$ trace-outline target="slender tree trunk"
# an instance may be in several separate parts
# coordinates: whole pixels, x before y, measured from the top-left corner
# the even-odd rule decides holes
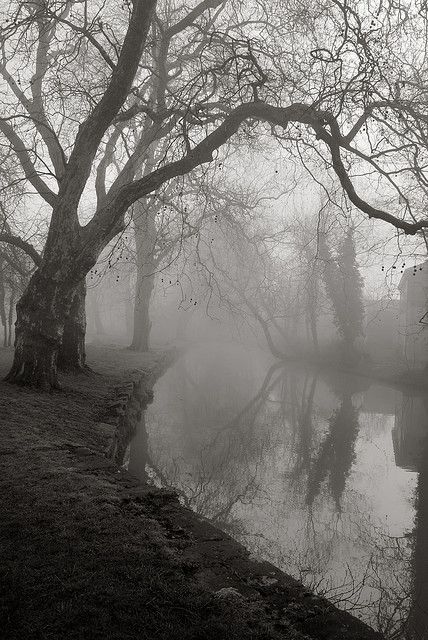
[[[2,326],[3,326],[4,332],[3,346],[7,347],[8,339],[8,329],[6,311],[6,292],[4,280],[2,275],[2,271],[4,267],[3,262],[0,262],[0,318]]]
[[[131,280],[132,274],[125,275],[124,281],[125,279],[123,294],[124,292],[123,304],[124,302],[124,309],[125,331],[126,333],[125,338],[128,342],[128,340],[133,339],[133,328],[134,318],[133,320],[134,311],[132,303],[133,293],[133,288]]]
[[[91,332],[95,334],[98,337],[104,336],[106,332],[105,331],[100,305],[101,291],[101,286],[96,287],[91,289],[87,297],[89,312],[89,317],[91,321]]]
[[[9,304],[8,315],[8,342],[7,346],[11,346],[12,342],[13,326],[13,321],[15,308],[16,292],[14,285],[11,289]]]
[[[65,321],[61,345],[58,357],[58,366],[63,370],[86,370],[85,336],[86,332],[86,312],[85,308],[86,292],[86,283],[83,279],[76,288],[73,296],[69,313]]]
[[[151,325],[149,310],[152,292],[154,287],[154,275],[146,276],[141,276],[138,273],[137,277],[136,296],[134,306],[134,315],[133,338],[130,348],[136,351],[147,351],[149,348]]]
[[[309,321],[312,339],[313,345],[316,355],[319,355],[319,345],[318,334],[317,321],[315,309],[310,309]]]
[[[311,267],[311,271],[309,275],[309,280],[307,283],[306,315],[313,347],[316,355],[319,356],[319,346],[317,318],[319,295],[319,277],[313,257],[309,251],[308,246],[306,249],[307,262]]]
[[[98,296],[97,296],[94,302],[94,322],[97,336],[102,336],[106,334],[105,329],[101,313],[99,300]]]
[[[156,239],[155,210],[150,212],[147,203],[143,201],[134,213],[134,225],[137,260],[137,274],[134,309],[134,316],[133,337],[130,349],[137,351],[145,351],[149,349],[149,343],[151,324],[149,311],[151,298],[154,286],[155,271],[156,267],[154,254]]]
[[[0,317],[3,328],[4,333],[3,338],[3,346],[7,348],[8,336],[7,328],[6,307],[6,293],[3,281],[0,279]]]

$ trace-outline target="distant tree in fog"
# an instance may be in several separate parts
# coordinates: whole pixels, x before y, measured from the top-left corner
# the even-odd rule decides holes
[[[271,353],[279,359],[283,358],[287,351],[289,340],[289,321],[292,313],[288,308],[289,295],[287,278],[284,278],[283,263],[273,255],[280,253],[286,230],[279,225],[275,227],[266,225],[269,213],[268,198],[263,194],[258,194],[249,190],[240,193],[230,187],[230,199],[225,198],[224,206],[219,216],[220,224],[210,227],[207,234],[210,239],[206,244],[205,249],[198,250],[197,259],[202,266],[202,277],[205,277],[205,286],[210,292],[210,307],[216,303],[239,321],[241,325],[244,319],[248,330],[260,329]]]
[[[321,233],[319,237],[319,249],[322,262],[322,274],[327,294],[331,302],[334,321],[345,348],[344,357],[348,358],[352,357],[356,339],[363,334],[364,320],[363,282],[356,259],[354,231],[350,226],[338,247],[337,255],[334,256],[327,242],[326,233]]]
[[[219,219],[234,196],[226,187],[220,188],[218,182],[210,181],[208,187],[187,177],[180,181],[172,181],[155,195],[140,200],[132,207],[132,223],[134,230],[136,279],[134,297],[134,321],[130,348],[137,351],[143,351],[149,349],[151,324],[149,313],[156,276],[157,280],[182,258],[192,253],[192,241],[196,246],[196,252],[204,230],[210,223]],[[210,193],[210,200],[206,196],[207,188]],[[175,280],[174,285],[180,285],[179,281]]]
[[[341,273],[342,287],[341,295],[336,308],[338,327],[342,334],[345,342],[350,345],[354,343],[357,338],[363,334],[364,322],[363,281],[357,262],[354,230],[353,227],[349,227],[342,242],[340,244],[338,250],[337,262]]]
[[[21,231],[20,226],[28,226],[25,220],[25,195],[22,182],[14,162],[11,152],[0,147],[0,322],[3,327],[4,337],[3,346],[11,346],[15,311],[15,304],[27,285],[34,267],[41,263],[41,257],[33,244],[25,236]],[[33,230],[32,234],[37,243],[39,234]]]

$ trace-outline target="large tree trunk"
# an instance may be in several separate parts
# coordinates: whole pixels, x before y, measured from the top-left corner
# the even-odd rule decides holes
[[[86,312],[85,308],[86,290],[86,283],[83,279],[76,288],[73,296],[69,313],[65,321],[61,345],[58,358],[58,365],[62,370],[71,371],[80,371],[86,369],[85,337],[86,331]]]
[[[138,209],[134,213],[134,225],[137,260],[137,275],[134,308],[134,316],[133,337],[130,349],[137,351],[148,351],[151,325],[149,311],[151,298],[153,290],[156,266],[154,253],[156,240],[156,229],[155,220],[156,210],[150,211],[145,202],[140,202]]]
[[[4,276],[4,264],[3,260],[0,260],[0,320],[4,330],[4,335],[3,346],[7,347],[8,339],[8,329],[6,311],[6,290]]]
[[[38,269],[31,278],[27,288],[17,304],[16,308],[17,318],[15,328],[15,353],[12,367],[6,379],[11,382],[34,385],[46,390],[59,387],[57,368],[59,352],[63,338],[65,322],[70,313],[78,284],[70,279],[60,278],[58,272],[46,265]]]

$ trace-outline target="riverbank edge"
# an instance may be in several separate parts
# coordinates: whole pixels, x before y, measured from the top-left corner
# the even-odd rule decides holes
[[[368,367],[354,366],[347,366],[337,361],[328,361],[326,362],[319,358],[312,357],[304,354],[300,356],[294,356],[284,357],[282,360],[278,359],[278,366],[285,365],[307,366],[318,372],[324,372],[336,374],[344,374],[358,378],[365,379],[371,382],[390,387],[409,395],[419,395],[428,391],[428,379],[427,370],[423,369],[415,369],[407,368],[403,365],[393,364],[383,364],[375,363]]]
[[[268,562],[252,558],[250,552],[237,541],[180,503],[178,494],[173,491],[140,484],[123,497],[123,501],[144,507],[163,529],[173,554],[192,567],[193,578],[204,588],[220,597],[237,602],[248,599],[262,603],[267,623],[273,623],[276,629],[288,632],[292,628],[303,634],[305,638],[317,640],[379,640],[383,637],[355,617],[337,608],[327,600],[312,593],[296,580]],[[106,455],[118,465],[122,462],[127,445],[136,429],[142,412],[153,399],[153,385],[176,358],[177,354],[168,354],[149,375],[136,372],[126,376],[122,383],[115,388],[115,396],[109,404],[109,411],[116,428],[113,439],[108,444]]]

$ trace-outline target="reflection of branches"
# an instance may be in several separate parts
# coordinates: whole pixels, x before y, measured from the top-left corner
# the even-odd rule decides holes
[[[184,503],[202,515],[209,518],[223,528],[232,529],[236,532],[238,523],[232,518],[235,505],[253,502],[260,490],[259,484],[260,468],[267,442],[267,436],[257,437],[253,429],[255,422],[271,391],[279,383],[275,373],[281,366],[277,363],[270,368],[259,389],[249,402],[219,429],[209,435],[209,439],[197,449],[196,460],[192,460],[191,471],[185,472],[186,460],[180,456],[176,456],[166,464],[152,450],[149,456],[149,466],[153,469],[158,480],[164,485],[176,489]],[[192,390],[189,398],[185,396],[184,403],[196,398],[198,404],[203,399],[207,416],[202,417],[205,426],[215,421],[209,419],[210,412],[218,413],[218,407],[211,394],[211,406],[200,384],[187,376],[186,380],[192,380]],[[186,420],[186,424],[192,424],[192,420]]]
[[[208,444],[199,453],[198,461],[192,465],[192,473],[183,473],[184,460],[176,459],[166,469],[153,462],[153,455],[149,455],[148,462],[163,486],[169,487],[177,491],[184,504],[193,509],[199,514],[208,518],[223,528],[236,528],[236,523],[233,519],[232,510],[239,503],[252,502],[259,491],[258,480],[260,463],[263,458],[264,448],[263,442],[254,449],[254,444],[251,440],[246,443],[239,437],[239,444],[233,433],[226,433],[222,442],[216,445]],[[242,472],[242,479],[238,476]]]
[[[249,418],[246,424],[246,430],[248,431],[249,426],[253,426],[256,418],[258,414],[272,390],[278,385],[279,377],[271,381],[273,374],[281,368],[281,363],[275,363],[268,371],[258,392],[253,397],[236,415],[217,431],[214,437],[206,447],[212,448],[226,431],[235,431],[239,433],[241,424],[245,418]]]
[[[301,473],[309,467],[311,454],[312,437],[313,423],[312,425],[313,407],[313,403],[317,381],[317,376],[313,376],[309,390],[306,396],[306,391],[308,376],[306,376],[305,382],[302,394],[301,404],[297,412],[297,427],[298,442],[295,467],[293,474],[295,477],[299,477]]]
[[[287,484],[284,492],[272,479],[272,466],[281,465],[283,457],[282,443],[289,445],[291,439],[290,460],[293,465],[293,451],[300,451],[302,461],[319,436],[315,428],[316,418],[312,413],[320,392],[315,375],[281,377],[283,372],[273,367],[254,397],[228,421],[220,433],[205,426],[217,425],[218,405],[216,393],[202,398],[208,421],[191,407],[200,403],[204,377],[194,375],[195,388],[189,388],[185,397],[190,406],[190,421],[184,421],[185,428],[194,427],[193,432],[181,432],[180,438],[186,446],[185,453],[178,452],[171,462],[170,449],[163,455],[152,440],[152,457],[157,478],[165,485],[177,490],[183,502],[224,529],[232,532],[252,551],[282,567],[318,593],[327,597],[342,608],[350,610],[381,630],[389,640],[402,640],[404,625],[407,619],[412,590],[409,562],[411,551],[409,538],[387,535],[384,524],[375,522],[368,509],[355,510],[361,499],[346,501],[346,512],[331,515],[324,502],[320,508],[306,509],[304,490],[301,483]],[[332,449],[327,468],[331,484],[334,480],[334,465],[338,463],[339,495],[343,489],[352,464],[354,444],[358,429],[358,412],[352,403],[351,389],[344,389],[339,407],[331,416],[329,434]],[[252,521],[246,519],[260,514],[259,505],[268,516],[271,505],[273,518],[278,517],[278,529],[257,517]],[[290,502],[292,511],[291,532],[286,531],[287,521],[279,520],[285,513],[283,499]],[[296,424],[294,434],[286,416],[295,406]],[[281,447],[277,447],[266,437],[266,433],[279,434]],[[161,430],[154,428],[160,448],[165,441]],[[237,529],[241,522],[248,523],[249,532]],[[294,400],[291,393],[293,377],[296,382]],[[205,381],[213,392],[212,377]],[[191,418],[195,414],[198,420],[196,424]],[[273,388],[275,397],[268,397]],[[189,447],[186,435],[192,439]]]
[[[281,363],[276,363],[270,367],[258,392],[244,407],[229,424],[229,428],[234,426],[238,426],[242,421],[242,419],[252,411],[257,413],[272,390],[278,384],[279,378],[276,378],[271,384],[271,379],[274,373],[281,368]],[[253,421],[255,417],[253,412]]]

